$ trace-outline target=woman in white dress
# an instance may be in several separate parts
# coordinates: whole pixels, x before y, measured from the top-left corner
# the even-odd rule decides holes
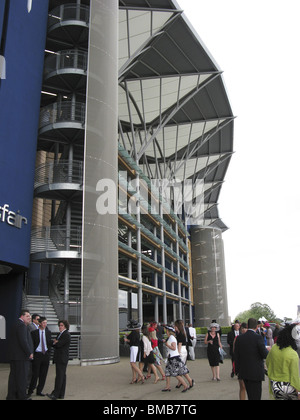
[[[145,363],[147,364],[149,369],[148,373],[152,370],[155,376],[155,382],[154,380],[155,385],[158,382],[159,378],[155,365],[155,361],[154,354],[152,348],[150,334],[147,326],[143,326],[142,331],[143,335],[142,339],[141,360],[139,364],[139,367],[142,372]],[[150,373],[147,377],[151,377]]]
[[[188,369],[181,359],[178,350],[177,341],[175,335],[175,329],[169,326],[165,326],[168,338],[165,344],[167,348],[168,352],[168,357],[166,366],[165,370],[166,380],[166,387],[161,391],[164,392],[171,391],[170,384],[170,380],[171,376],[176,377],[179,382],[184,388],[182,392],[186,392],[188,389],[192,388],[194,384],[194,380],[190,378]],[[188,386],[182,376],[186,378],[190,386]]]

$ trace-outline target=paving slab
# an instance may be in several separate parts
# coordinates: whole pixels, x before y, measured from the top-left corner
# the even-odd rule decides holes
[[[119,363],[99,366],[82,366],[69,364],[67,371],[67,386],[65,400],[91,400],[114,401],[118,400],[125,401],[176,401],[182,403],[186,401],[215,400],[239,400],[239,384],[237,378],[230,378],[231,368],[231,361],[227,359],[224,360],[224,364],[220,366],[220,382],[212,381],[212,375],[207,359],[198,359],[194,361],[188,361],[187,366],[190,371],[190,375],[195,381],[195,386],[186,393],[182,393],[180,389],[174,388],[178,381],[174,378],[171,378],[171,392],[164,393],[162,390],[165,385],[165,381],[160,381],[154,385],[154,376],[143,384],[130,384],[131,378],[131,370],[129,362],[129,358],[122,357]],[[7,385],[9,373],[9,365],[5,364],[0,364],[0,400],[5,400],[7,392]],[[51,364],[49,370],[44,392],[49,394],[53,390],[55,377],[55,366]],[[269,400],[268,385],[267,377],[263,385],[263,391],[262,400]],[[46,400],[51,401],[46,397],[39,397],[32,395],[33,400]]]

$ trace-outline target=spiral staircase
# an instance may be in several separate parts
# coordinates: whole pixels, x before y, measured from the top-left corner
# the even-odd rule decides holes
[[[52,324],[59,318],[69,319],[72,329],[78,331],[80,323],[81,257],[82,227],[82,198],[85,119],[89,21],[89,1],[83,0],[73,2],[50,0],[49,5],[48,31],[45,52],[45,58],[37,152],[37,162],[34,184],[34,196],[39,204],[39,222],[33,225],[31,239],[31,263],[48,271],[47,279],[43,289],[48,291],[47,309],[45,313]],[[26,299],[36,305],[30,310],[40,313],[46,300],[45,296],[30,296]],[[29,292],[31,289],[30,284],[34,281],[29,272]],[[47,220],[46,213],[47,209],[50,215]]]

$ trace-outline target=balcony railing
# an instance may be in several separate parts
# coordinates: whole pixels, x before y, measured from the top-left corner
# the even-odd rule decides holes
[[[65,51],[61,51],[57,53],[49,55],[46,59],[44,69],[45,67],[45,77],[52,73],[56,71],[67,70],[81,70],[85,72],[87,71],[88,53],[76,50],[67,50]]]
[[[83,162],[75,160],[71,162],[65,160],[61,160],[57,163],[52,162],[43,164],[36,168],[35,175],[34,189],[45,185],[60,184],[68,183],[75,184],[82,184],[83,180]]]
[[[81,253],[82,235],[82,230],[81,226],[72,227],[69,229],[65,226],[61,226],[41,227],[37,228],[33,228],[31,232],[31,254],[43,252],[56,251],[74,251],[80,254]]]
[[[85,110],[86,106],[85,103],[79,102],[69,101],[65,101],[52,104],[42,108],[40,112],[40,123],[39,128],[42,128],[48,125],[65,122],[73,122],[80,123],[84,126],[85,120]]]
[[[63,22],[72,21],[84,22],[84,23],[88,24],[89,22],[90,11],[89,6],[77,4],[64,4],[55,8],[49,13],[48,24],[48,30],[58,24],[62,24]]]

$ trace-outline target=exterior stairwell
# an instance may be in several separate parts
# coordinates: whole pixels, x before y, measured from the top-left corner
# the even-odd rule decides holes
[[[48,325],[57,325],[58,321],[58,318],[52,303],[49,297],[47,296],[26,295],[24,304],[31,314],[37,313],[41,316],[47,317]]]
[[[79,300],[80,302],[81,296],[81,261],[75,260],[70,262],[69,267],[69,293],[70,301],[74,301]],[[61,296],[64,296],[64,284],[63,273],[61,276],[61,280],[58,286],[58,290]]]
[[[58,331],[57,326],[58,322],[58,318],[51,301],[48,296],[23,295],[23,304],[29,311],[31,315],[36,313],[47,318],[48,324],[52,333],[52,338],[56,338],[57,333]],[[77,364],[80,357],[80,334],[71,332],[71,341],[69,355],[69,360],[74,360],[74,363]],[[51,353],[51,358],[54,353]]]

